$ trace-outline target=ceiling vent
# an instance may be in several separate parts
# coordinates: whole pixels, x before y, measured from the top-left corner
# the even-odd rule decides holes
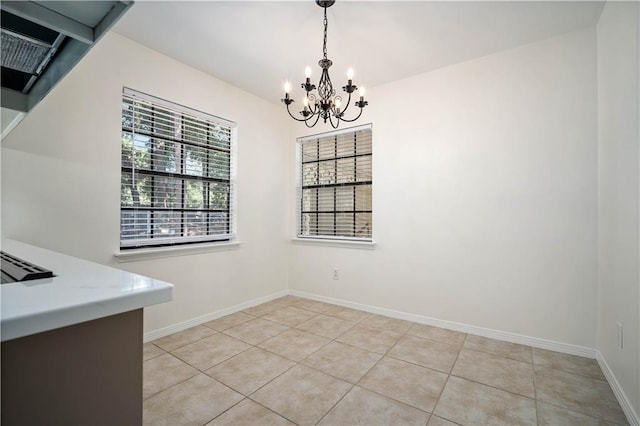
[[[90,49],[132,5],[133,1],[95,1],[0,1],[1,14],[0,18],[1,72],[0,81],[2,88],[1,102],[3,110],[7,109],[27,113],[71,70]]]

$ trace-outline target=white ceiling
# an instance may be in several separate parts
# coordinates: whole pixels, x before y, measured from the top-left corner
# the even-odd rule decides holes
[[[355,70],[354,84],[375,86],[556,35],[593,25],[597,22],[603,6],[602,2],[584,1],[501,1],[406,1],[355,1],[339,0],[328,11],[328,58],[334,60],[331,75],[334,85],[340,87],[346,83],[346,70],[351,65]],[[319,70],[316,64],[322,56],[322,9],[311,0],[301,1],[138,1],[114,27],[115,31],[153,49],[270,101],[279,102],[284,81],[289,79],[300,97],[305,65],[311,65],[314,73],[312,80],[317,81]]]

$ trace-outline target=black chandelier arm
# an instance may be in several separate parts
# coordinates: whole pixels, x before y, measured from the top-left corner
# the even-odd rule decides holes
[[[286,106],[288,114],[290,115],[290,117],[297,121],[301,122],[305,122],[305,124],[308,120],[308,118],[306,119],[299,119],[294,116],[290,111],[289,106],[289,104],[286,105]]]
[[[308,108],[311,113],[315,115],[315,114],[319,113],[319,106],[317,101],[317,97],[313,94],[309,92],[308,91],[306,95],[309,102]]]
[[[320,116],[320,114],[314,114],[316,117],[316,119],[313,124],[310,125],[309,122],[309,120],[313,115],[308,118],[308,119],[304,120],[305,124],[308,128],[311,128],[315,126],[319,120]]]
[[[362,115],[364,107],[361,107],[360,110],[359,114],[354,118],[352,119],[347,119],[340,117],[340,120],[346,122],[353,122],[355,121]]]
[[[345,107],[340,113],[339,117],[342,117],[344,113],[345,114],[349,107],[351,103],[351,93],[346,92],[348,93],[348,98]]]
[[[304,122],[306,126],[310,128],[314,127],[317,123],[320,117],[320,114],[311,113],[307,118],[303,119],[296,118],[290,111],[289,107],[289,103],[285,106],[287,107],[287,111],[291,118],[292,118],[296,121],[300,122]],[[316,120],[310,126],[309,122],[315,114]]]
[[[332,128],[337,129],[341,120],[341,118],[337,116],[334,118],[336,118],[336,122],[334,125],[333,119],[334,115],[330,113],[329,117],[329,121]]]

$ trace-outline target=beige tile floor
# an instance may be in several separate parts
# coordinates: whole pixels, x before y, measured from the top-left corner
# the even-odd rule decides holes
[[[287,296],[145,344],[144,349],[144,423],[150,425],[386,425],[423,425],[435,426],[458,425],[624,425],[628,423],[597,363],[593,360],[404,321],[301,298]]]

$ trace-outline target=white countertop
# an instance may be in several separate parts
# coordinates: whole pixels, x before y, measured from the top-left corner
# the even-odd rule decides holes
[[[173,285],[159,280],[101,265],[8,239],[3,239],[1,249],[7,253],[44,268],[51,270],[57,276],[53,278],[2,284],[0,290],[1,341],[8,340],[79,323],[121,313],[173,300]]]

